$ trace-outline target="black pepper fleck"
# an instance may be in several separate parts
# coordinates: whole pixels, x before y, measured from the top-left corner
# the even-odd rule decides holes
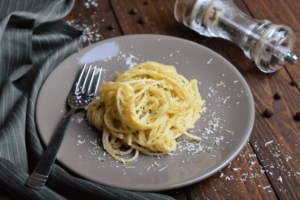
[[[299,83],[297,81],[293,79],[291,83],[292,86],[295,86]]]
[[[146,17],[142,17],[137,21],[141,24],[144,24],[148,22],[148,18]]]
[[[148,0],[145,0],[144,3],[146,5],[149,3]]]
[[[281,99],[283,96],[283,92],[281,91],[279,91],[275,93],[274,98],[277,99]]]
[[[112,30],[116,27],[115,26],[114,24],[110,24],[108,27],[109,30]]]
[[[274,112],[274,109],[272,108],[267,108],[264,113],[264,116],[269,118],[273,116]]]
[[[297,112],[295,118],[296,120],[300,121],[300,112]]]

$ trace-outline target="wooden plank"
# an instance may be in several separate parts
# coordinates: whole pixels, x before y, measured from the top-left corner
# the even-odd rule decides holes
[[[295,48],[295,52],[300,56],[300,23],[299,25],[300,13],[299,11],[300,7],[300,1],[296,0],[266,0],[262,1],[254,0],[244,0],[248,7],[251,11],[254,17],[261,20],[267,19],[276,24],[283,24],[288,26],[292,28],[295,34],[296,40]],[[291,77],[299,82],[300,80],[300,69],[299,71],[300,64],[299,60],[298,64],[293,66],[288,64],[286,67]]]
[[[260,165],[252,148],[250,144],[247,144],[243,150],[242,150],[237,158],[232,161],[232,163],[218,173],[207,179],[199,183],[194,184],[188,187],[183,188],[179,191],[173,191],[161,192],[164,194],[172,196],[176,199],[184,199],[178,195],[182,195],[182,189],[186,190],[186,192],[188,199],[197,200],[218,199],[223,200],[230,199],[234,199],[238,200],[243,199],[259,199],[263,200],[270,199],[277,199],[275,194]],[[235,172],[234,169],[239,169]]]
[[[191,199],[238,199],[236,200],[245,199],[277,199],[268,181],[265,177],[265,175],[256,159],[255,155],[251,146],[248,143],[243,150],[235,160],[232,163],[221,171],[210,178],[198,184],[192,185],[190,190],[191,192]]]
[[[88,1],[81,0],[79,1],[75,1],[75,4],[72,10],[64,19],[73,25],[81,29],[85,29],[85,33],[83,39],[82,46],[84,47],[99,41],[113,37],[122,35],[120,29],[108,0]],[[113,25],[114,29],[112,31],[108,28]]]
[[[293,119],[292,114],[295,110],[299,110],[300,108],[298,99],[300,98],[299,92],[296,88],[289,85],[290,79],[287,75],[283,77],[283,73],[276,73],[267,80],[262,81],[261,87],[264,87],[264,91],[255,95],[255,97],[257,104],[256,106],[259,110],[256,116],[256,121],[260,120],[260,123],[255,123],[254,132],[257,132],[251,138],[251,143],[257,148],[254,148],[265,170],[268,170],[267,175],[280,199],[299,199],[300,195],[299,191],[300,185],[299,175],[300,171],[299,166],[300,152],[298,147],[300,134],[299,133],[300,127],[299,123]],[[269,119],[264,118],[260,113],[264,111],[260,108],[272,106],[273,105],[276,115]],[[273,94],[279,90],[284,91],[284,99],[280,100],[274,100],[271,94]],[[266,147],[268,141],[275,141]],[[278,180],[280,176],[283,180],[282,183]],[[280,80],[282,84],[275,84],[279,82]],[[259,101],[264,97],[264,101]]]
[[[146,5],[141,1],[134,0],[132,1],[126,0],[123,1],[111,0],[111,4],[114,10],[123,33],[125,34],[152,34],[154,33],[179,37],[191,40],[197,42],[197,34],[176,21],[173,14],[173,10],[175,1],[147,1],[150,3]],[[187,195],[188,199],[204,199],[208,198],[215,199],[232,199],[247,198],[251,197],[259,199],[277,199],[271,187],[268,189],[272,192],[261,191],[260,186],[264,186],[268,185],[268,181],[264,173],[256,180],[243,182],[238,179],[243,176],[238,171],[236,177],[237,180],[229,181],[224,181],[224,177],[220,178],[220,174],[213,176],[206,180],[184,189]],[[203,37],[199,37],[198,39],[200,43],[216,51],[232,62],[244,74],[248,74],[248,78],[260,73],[253,64],[253,62],[246,58],[238,47],[229,42],[219,39],[214,39]],[[240,167],[243,168],[243,172],[249,172],[260,173],[260,166],[250,169],[249,160],[242,159],[237,162],[234,161],[232,166]],[[148,22],[144,24],[139,24],[138,21],[142,16],[146,16],[148,18]],[[247,151],[252,151],[248,144],[245,150],[241,151],[243,155]],[[134,15],[130,14],[130,11],[135,8],[139,11]],[[225,170],[224,174],[228,174],[232,173],[232,169],[228,169],[229,171]],[[256,157],[252,157],[253,162],[259,163]],[[178,198],[178,195],[172,193],[174,198]],[[267,76],[262,73],[263,78]],[[245,6],[244,10],[248,10]],[[226,190],[230,191],[226,194]],[[178,192],[181,194],[182,190]]]
[[[285,70],[281,68],[280,72],[268,77],[268,80],[263,80],[259,85],[264,88],[255,97],[260,105],[256,106],[261,108],[273,105],[278,114],[269,120],[261,119],[266,124],[262,126],[262,123],[257,123],[253,130],[258,133],[251,136],[251,143],[258,146],[254,149],[258,154],[258,156],[266,170],[269,170],[267,174],[277,194],[280,199],[300,199],[300,168],[299,163],[300,157],[299,145],[300,127],[299,123],[292,118],[299,109],[299,93],[296,88],[290,85],[291,79],[284,74]],[[244,0],[254,17],[258,19],[267,19],[277,24],[285,24],[291,27],[295,31],[296,41],[295,50],[300,52],[300,26],[298,22],[300,18],[300,14],[298,10],[300,7],[300,2],[291,0],[284,1],[282,0],[276,0],[256,1]],[[287,66],[286,68],[290,76],[294,79],[299,80],[300,72],[298,63],[296,66]],[[284,93],[284,101],[273,101],[272,94],[281,89]],[[265,147],[265,142],[274,140],[274,145]],[[282,177],[283,181],[281,184],[278,180],[278,177]],[[262,108],[258,112],[263,113]],[[256,119],[263,117],[258,115]],[[269,93],[265,96],[263,93]]]
[[[174,6],[175,1],[147,1],[150,3],[146,4],[141,1],[136,0],[132,1],[127,0],[121,1],[111,0],[111,3],[114,10],[119,23],[124,35],[137,34],[146,34],[144,33],[153,34],[160,34],[164,35],[175,36],[193,40],[196,34],[194,32],[183,26],[175,20],[173,12]],[[142,17],[147,17],[148,21],[144,24],[140,24],[139,21]],[[129,13],[133,8],[137,8],[137,13],[133,15]]]

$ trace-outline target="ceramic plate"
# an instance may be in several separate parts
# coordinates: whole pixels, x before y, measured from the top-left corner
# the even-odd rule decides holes
[[[173,37],[157,35],[129,35],[105,40],[87,47],[72,55],[62,62],[47,78],[40,91],[36,106],[36,118],[38,130],[43,143],[47,146],[61,121],[67,112],[66,99],[75,78],[83,63],[88,63],[98,67],[103,67],[103,71],[101,81],[113,81],[116,73],[121,72],[141,62],[152,61],[175,66],[178,72],[188,79],[195,79],[199,81],[198,88],[202,98],[206,101],[205,106],[207,110],[196,123],[194,128],[188,132],[203,137],[202,143],[196,143],[192,141],[188,141],[183,137],[179,138],[180,143],[174,153],[160,157],[151,157],[140,154],[137,160],[125,165],[114,160],[103,150],[101,139],[101,133],[87,123],[84,110],[77,112],[74,116],[60,148],[57,158],[60,164],[84,178],[105,185],[125,189],[139,191],[158,191],[182,187],[205,179],[219,171],[238,155],[248,140],[253,127],[255,110],[252,94],[246,82],[237,69],[221,56],[209,49],[193,42]]]

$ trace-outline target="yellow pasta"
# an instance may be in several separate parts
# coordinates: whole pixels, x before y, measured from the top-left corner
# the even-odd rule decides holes
[[[199,94],[197,84],[197,80],[188,81],[185,77],[177,73],[175,67],[171,66],[167,66],[156,62],[145,62],[137,65],[133,68],[125,71],[116,75],[114,82],[107,82],[101,85],[99,96],[87,106],[87,118],[90,123],[103,132],[102,141],[104,149],[115,159],[121,162],[131,162],[138,158],[139,152],[148,155],[158,156],[168,154],[176,149],[176,138],[184,134],[193,139],[198,140],[202,139],[187,132],[190,128],[193,128],[196,121],[200,118],[200,114],[206,109],[203,106],[204,102]],[[119,156],[128,155],[135,150],[134,156],[129,159],[123,159]],[[122,146],[126,148],[126,151],[119,150]]]

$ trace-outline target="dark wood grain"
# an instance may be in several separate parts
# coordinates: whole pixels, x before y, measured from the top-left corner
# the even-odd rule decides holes
[[[106,0],[90,1],[86,1],[80,0],[82,1],[75,1],[75,4],[72,10],[64,19],[81,29],[86,30],[83,38],[82,47],[84,47],[99,41],[113,37],[122,35],[118,24],[110,5],[110,1]],[[111,24],[113,24],[115,28],[112,30],[108,29]],[[94,2],[98,4],[92,4],[89,2]]]
[[[191,195],[191,199],[254,199],[276,199],[276,197],[269,182],[265,177],[264,173],[261,172],[261,169],[250,144],[247,144],[243,150],[239,155],[232,163],[232,164],[223,169],[221,173],[218,173],[212,177],[206,180],[199,183],[200,184],[195,184],[190,187]],[[224,175],[221,179],[220,177],[222,172]],[[226,180],[227,175],[231,180]],[[233,169],[240,169],[237,171],[233,171]]]
[[[269,171],[267,175],[280,199],[300,199],[300,167],[299,163],[300,157],[299,145],[300,139],[300,123],[292,118],[300,110],[299,103],[299,93],[296,88],[290,85],[291,78],[298,80],[300,76],[299,64],[292,66],[286,66],[289,77],[284,74],[285,70],[280,70],[280,72],[268,77],[269,78],[261,82],[261,86],[265,90],[255,95],[257,106],[261,108],[273,105],[276,113],[278,114],[270,119],[255,124],[254,131],[258,134],[254,134],[251,138],[251,144],[257,142],[257,148],[254,148],[263,166]],[[300,1],[286,0],[288,1],[278,0],[254,1],[244,0],[247,6],[255,18],[260,19],[267,19],[277,24],[284,24],[290,26],[294,31],[296,38],[295,51],[300,53],[300,26],[299,22],[300,16],[299,10],[300,6]],[[284,98],[282,101],[274,100],[271,95],[281,89],[284,93]],[[274,140],[274,145],[264,147],[265,141]],[[277,179],[280,175],[283,180],[281,184]],[[256,119],[263,118],[260,116],[256,116]],[[262,93],[269,93],[268,97]],[[256,151],[259,147],[260,151]],[[262,108],[259,112],[262,113]],[[274,166],[274,168],[269,167]]]
[[[252,144],[257,146],[255,149],[259,159],[266,170],[268,170],[267,175],[280,199],[300,199],[299,192],[300,187],[298,171],[299,174],[299,148],[297,147],[299,143],[299,132],[300,128],[299,123],[293,119],[293,113],[295,110],[299,110],[299,100],[300,96],[297,88],[293,87],[289,85],[290,80],[291,79],[282,73],[277,73],[270,77],[266,80],[262,81],[261,86],[265,89],[253,97],[256,99],[256,106],[259,111],[256,115],[256,120],[251,141]],[[276,113],[272,118],[268,119],[264,118],[260,113],[264,112],[261,108],[273,106]],[[279,90],[284,91],[285,98],[279,101],[269,97],[267,97]],[[275,142],[265,147],[267,141],[273,141]],[[281,184],[278,180],[279,177],[282,177],[283,181]],[[283,84],[273,84],[281,80]],[[284,69],[281,71],[287,73]],[[275,168],[271,168],[272,165]]]
[[[205,180],[187,187],[176,190],[161,192],[162,193],[173,197],[176,199],[202,200],[213,199],[218,199],[223,200],[230,199],[234,199],[238,200],[243,199],[259,199],[263,200],[272,199],[272,200],[277,199],[272,187],[261,168],[259,163],[256,157],[250,144],[247,144],[243,150],[242,150],[237,158],[233,160],[231,164],[226,167],[222,170],[211,177]],[[240,169],[236,171],[232,169]],[[227,176],[230,179],[226,179]]]

